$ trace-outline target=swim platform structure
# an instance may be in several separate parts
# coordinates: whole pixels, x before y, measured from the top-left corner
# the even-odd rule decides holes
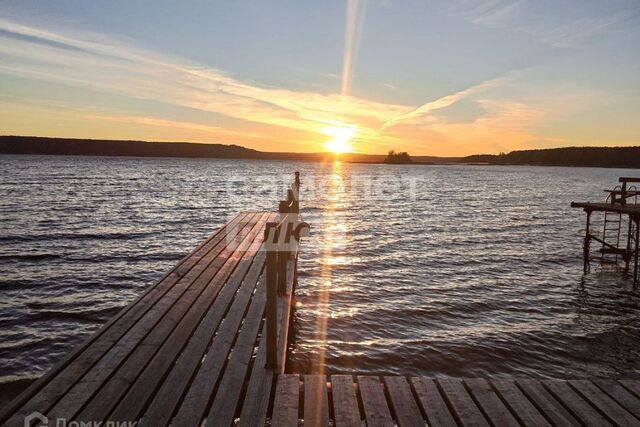
[[[604,264],[618,264],[622,262],[626,271],[630,273],[632,278],[632,291],[637,292],[640,286],[639,267],[640,215],[640,205],[637,200],[640,193],[637,185],[640,181],[639,177],[619,177],[620,185],[611,190],[604,190],[607,194],[605,201],[597,203],[587,202],[572,202],[570,207],[583,209],[587,215],[583,247],[584,273],[589,272],[592,259]],[[602,231],[594,230],[591,224],[593,212],[603,213]],[[592,255],[591,241],[599,243],[596,256]]]
[[[290,322],[297,279],[297,261],[301,242],[310,230],[299,215],[299,175],[276,212],[240,212],[64,359],[24,391],[0,413],[1,426],[43,425],[46,417],[49,426],[111,425],[168,426],[328,426],[508,426],[640,426],[640,380],[473,379],[362,375],[357,369],[337,375],[312,375],[288,372],[286,361]]]

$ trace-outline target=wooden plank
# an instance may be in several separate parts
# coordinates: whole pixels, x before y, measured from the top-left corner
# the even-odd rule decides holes
[[[636,380],[622,380],[618,382],[623,385],[627,389],[638,397],[640,397],[640,381]]]
[[[262,267],[262,262],[252,264],[262,241],[262,229],[268,218],[268,214],[264,214],[256,223],[242,246],[235,250],[234,255],[229,259],[241,257],[237,267],[226,277],[218,274],[196,301],[189,311],[148,365],[109,417],[113,421],[126,421],[138,419],[164,376],[173,374],[175,370],[174,362],[184,347],[190,339],[192,333],[202,331],[200,321],[214,313],[214,318],[218,320],[223,316],[236,291],[245,278],[249,278],[248,291],[244,291],[247,297],[233,301],[240,302],[240,308],[235,310],[244,312]],[[182,378],[183,385],[178,385],[178,389],[173,388],[173,395],[180,399],[181,393],[177,390],[183,390],[191,377],[185,374]],[[101,414],[89,413],[84,417],[78,419],[94,420],[100,419]],[[208,321],[205,327],[209,329],[201,334],[208,332],[209,337],[215,333],[217,323],[212,328]],[[203,357],[202,351],[188,356],[194,359]],[[168,405],[159,412],[165,413],[169,406],[173,412],[174,406]],[[222,283],[221,287],[216,287],[216,280]],[[253,265],[252,275],[248,272]],[[200,346],[206,346],[207,340]],[[160,421],[153,425],[161,425]],[[237,330],[237,323],[233,329]],[[194,331],[197,325],[198,330]]]
[[[640,421],[622,407],[590,381],[586,380],[572,380],[568,382],[579,394],[593,405],[608,419],[616,425],[625,426],[633,426],[640,427]]]
[[[615,380],[608,380],[594,380],[593,382],[628,411],[638,418],[640,419],[640,399]]]
[[[263,324],[257,355],[254,361],[252,370],[240,417],[239,427],[248,427],[261,426],[265,424],[272,386],[276,370],[265,368],[266,358],[266,324]]]
[[[237,228],[246,220],[247,214],[241,214],[225,226],[200,248],[195,251],[186,259],[131,305],[120,318],[93,341],[70,363],[54,375],[27,401],[15,412],[10,420],[13,424],[22,422],[23,418],[34,411],[45,412],[102,357],[115,346],[118,341],[131,332],[131,328],[141,319],[157,308],[160,301],[170,294],[175,292],[177,284],[194,276],[198,276],[207,265],[207,257],[218,254],[226,245],[227,234],[237,232]]]
[[[213,400],[213,405],[207,419],[216,420],[216,425],[231,425],[244,381],[246,370],[250,361],[264,311],[266,297],[264,289],[264,280],[260,280],[257,286],[241,329],[237,334],[237,340],[229,355],[226,368],[223,364],[226,358],[226,349],[215,347],[210,348],[211,358],[208,354],[200,368],[197,372],[184,400],[177,413],[173,425],[199,425],[205,413],[210,399],[214,391],[217,379],[222,377],[216,395],[225,397]],[[221,339],[226,340],[232,339],[237,331],[235,331]]]
[[[260,252],[254,258],[249,271],[233,300],[231,307],[222,321],[224,313],[223,307],[233,292],[233,286],[226,286],[216,300],[214,304],[201,323],[160,389],[154,397],[139,425],[159,426],[168,424],[191,380],[205,355],[208,360],[208,364],[216,367],[207,370],[207,375],[217,378],[230,349],[235,335],[238,329],[264,266],[264,252]],[[128,394],[134,400],[136,395],[133,387]],[[257,248],[253,247],[251,252]]]
[[[464,387],[460,379],[448,378],[438,378],[437,381],[449,406],[452,410],[454,416],[461,425],[466,426],[479,426],[488,427],[489,425],[482,413]]]
[[[329,427],[329,410],[326,375],[304,375],[304,425],[312,427]]]
[[[569,411],[586,426],[611,426],[612,424],[608,421],[586,401],[579,396],[569,385],[565,380],[543,380],[542,383],[558,400],[562,402]]]
[[[427,419],[429,425],[435,427],[458,427],[435,383],[433,379],[424,377],[411,378],[412,385],[418,397],[418,401],[423,411],[426,415]]]
[[[120,375],[115,378],[106,392],[106,397],[98,398],[97,402],[102,407],[93,411],[101,417],[110,409],[101,409],[115,402],[113,396],[123,389],[123,385],[131,382],[161,345],[175,326],[189,310],[194,302],[207,287],[208,283],[222,271],[222,278],[235,267],[237,260],[229,246],[234,243],[232,239],[226,238],[224,250],[216,257],[212,258],[200,275],[187,282],[180,281],[172,290],[179,289],[182,282],[185,291],[178,293],[177,298],[164,298],[126,334],[124,338],[95,365],[47,414],[51,418],[73,419],[85,403],[101,388],[105,381],[111,377],[113,372],[120,368]],[[255,214],[234,236],[243,240],[248,237],[255,224],[253,218],[260,214]],[[217,284],[216,291],[221,285],[222,279]]]
[[[566,408],[547,391],[538,380],[519,380],[515,381],[523,392],[545,417],[554,425],[560,427],[579,426],[581,425]]]
[[[527,398],[517,386],[513,380],[492,380],[491,382],[501,397],[511,409],[515,416],[521,424],[527,427],[543,427],[551,425],[537,409],[532,402],[527,399]]]
[[[279,374],[277,383],[273,408],[273,412],[271,425],[274,427],[298,427],[300,379],[299,375],[295,374]]]
[[[377,377],[369,376],[357,376],[358,383],[366,420],[368,427],[393,427],[394,423],[385,397],[382,385]]]
[[[518,427],[519,423],[500,399],[486,379],[465,379],[464,382],[470,388],[471,393],[493,425]]]
[[[336,427],[360,427],[362,423],[356,393],[356,389],[351,375],[331,375],[331,380],[332,400],[334,411],[334,419]]]
[[[400,427],[425,427],[425,422],[419,408],[414,398],[409,384],[404,377],[396,376],[385,376],[383,380],[386,387],[397,422]]]

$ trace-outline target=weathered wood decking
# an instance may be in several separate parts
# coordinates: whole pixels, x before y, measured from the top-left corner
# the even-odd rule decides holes
[[[485,426],[640,426],[640,381],[586,380],[500,380],[348,375],[310,375],[284,374],[288,327],[294,289],[297,252],[287,253],[284,274],[278,273],[277,293],[272,270],[274,253],[265,242],[265,228],[272,229],[283,214],[264,212],[244,212],[237,215],[43,377],[37,381],[0,413],[0,425],[25,426],[25,419],[36,411],[49,418],[49,425],[75,425],[92,425],[134,422],[144,426],[273,426]],[[267,326],[276,324],[274,341],[268,340]],[[270,314],[276,312],[276,322],[269,324]],[[276,299],[268,300],[267,286]],[[268,368],[269,353],[275,366]],[[26,425],[38,425],[36,417]],[[290,203],[279,210],[286,212]]]
[[[238,415],[243,414],[243,425],[255,426],[266,418],[274,375],[281,371],[282,359],[277,369],[265,369],[264,317],[266,301],[264,279],[265,253],[262,249],[266,222],[275,220],[279,214],[264,212],[245,212],[236,216],[109,322],[97,333],[23,393],[0,414],[0,424],[21,427],[26,417],[36,410],[51,420],[82,421],[140,421],[140,425],[199,425],[203,419],[216,420],[212,425],[230,425]],[[290,278],[287,294],[279,296],[281,322],[287,323],[292,285]],[[285,337],[280,339],[280,353],[284,355]],[[279,328],[282,335],[287,328]]]
[[[533,426],[640,426],[640,381],[586,380],[499,380],[413,377],[388,376],[310,375],[285,374],[278,377],[271,419],[273,426],[296,427],[303,421],[305,426],[315,426],[359,427],[365,424],[370,427],[388,426],[411,427],[426,426]]]

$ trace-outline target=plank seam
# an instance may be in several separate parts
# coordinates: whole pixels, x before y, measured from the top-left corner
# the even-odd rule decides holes
[[[427,423],[427,425],[432,425],[433,423],[429,418],[427,413],[421,402],[411,377],[410,376],[407,380],[407,381],[409,385],[411,394],[412,394],[413,398],[416,403],[421,414],[423,418]]]
[[[544,381],[539,381],[540,385],[549,393],[553,396],[558,403],[570,414],[579,422],[584,425],[584,420],[583,422],[582,417],[573,410],[568,403],[564,402],[562,398],[551,389]],[[570,389],[573,388],[564,380],[554,380],[557,381],[565,381]],[[587,401],[586,403],[593,408],[593,405]],[[596,412],[600,412],[597,410],[596,408]],[[549,381],[554,381],[553,379]],[[582,395],[577,395],[580,397]]]
[[[610,422],[616,425],[620,424],[613,418],[613,416],[609,414],[603,409],[593,402],[581,391],[570,381],[567,381],[567,383],[582,399],[584,401],[588,403],[598,412]],[[610,399],[617,405],[625,412],[632,416],[632,417],[637,418],[631,414],[613,398]],[[608,397],[605,391],[604,395]],[[595,385],[596,389],[599,388]]]
[[[492,389],[499,399],[520,425],[524,426],[525,423],[518,414],[511,406],[508,401],[504,398],[498,389],[491,380],[487,379],[487,381]],[[528,402],[530,400],[527,398]]]
[[[600,385],[599,381],[593,382],[593,384],[597,387],[605,394],[626,410],[637,419],[640,420],[640,415],[637,415],[628,410],[626,406],[617,398],[610,392],[607,389]],[[614,382],[622,387],[623,391],[629,391],[621,385],[619,382]],[[630,392],[632,396],[633,397],[638,398],[637,396]]]
[[[466,383],[465,379],[462,379],[461,382],[464,388],[467,392],[477,408],[479,409],[481,413],[486,419],[491,426],[496,427],[502,427],[500,426],[496,426],[495,424],[485,409],[480,403],[470,386]]]
[[[633,388],[627,386],[624,381],[617,381],[617,383],[621,385],[624,389],[628,391],[634,396],[639,399],[640,399],[640,393],[638,393],[632,389]]]
[[[440,383],[437,378],[434,378],[434,382],[438,391],[443,399],[447,407],[454,418],[455,422],[460,426],[464,425],[460,416],[455,409],[455,407],[451,401],[450,401],[449,397],[442,387]]]

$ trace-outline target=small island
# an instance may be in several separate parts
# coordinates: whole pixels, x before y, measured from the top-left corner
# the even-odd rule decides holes
[[[387,156],[384,160],[384,163],[389,164],[412,164],[413,162],[411,158],[407,152],[400,152],[396,153],[394,150],[390,150]]]

